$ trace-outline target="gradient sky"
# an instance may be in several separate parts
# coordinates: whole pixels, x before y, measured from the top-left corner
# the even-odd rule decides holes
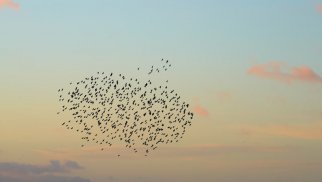
[[[46,182],[166,182],[286,182],[320,182],[322,177],[322,1],[314,0],[147,0],[126,1],[94,0],[89,1],[63,0],[46,1],[42,0],[0,0],[0,172],[0,181],[21,182],[41,181]],[[57,90],[74,80],[79,80],[98,71],[113,72],[139,76],[135,68],[156,64],[162,58],[169,59],[175,67],[161,77],[169,79],[169,85],[177,90],[184,99],[192,103],[196,116],[191,127],[182,141],[177,144],[160,146],[159,150],[147,157],[138,156],[117,146],[108,151],[101,152],[94,147],[80,148],[79,136],[60,127],[61,118],[56,115],[58,109]],[[118,158],[114,156],[121,151],[124,157]]]

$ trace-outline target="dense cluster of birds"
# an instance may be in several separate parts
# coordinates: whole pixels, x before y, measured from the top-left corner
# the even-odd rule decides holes
[[[67,88],[62,88],[58,90],[61,109],[57,114],[67,114],[62,118],[66,119],[60,124],[68,129],[75,131],[81,134],[81,138],[85,143],[80,147],[84,147],[86,142],[90,142],[98,144],[102,150],[112,145],[116,142],[123,142],[126,147],[132,150],[136,153],[142,149],[146,156],[151,151],[157,149],[160,144],[165,144],[177,142],[183,137],[188,126],[191,126],[191,122],[193,118],[193,114],[189,109],[189,104],[182,100],[179,94],[167,87],[168,79],[164,84],[155,86],[150,79],[146,81],[141,81],[136,78],[129,78],[122,74],[98,72],[97,73],[82,80],[70,83]],[[151,67],[148,75],[168,70],[171,66],[168,60],[161,60],[163,67]]]

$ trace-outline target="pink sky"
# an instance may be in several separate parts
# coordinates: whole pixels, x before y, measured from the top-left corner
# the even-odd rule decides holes
[[[288,83],[297,82],[322,83],[322,77],[316,73],[315,74],[314,70],[307,66],[302,66],[294,67],[287,71],[287,67],[283,64],[279,62],[268,62],[270,63],[262,64],[257,64],[249,68],[247,71],[248,74],[251,75],[261,78],[271,79]]]
[[[0,0],[0,8],[4,7],[8,7],[12,9],[18,10],[20,7],[21,6],[17,3],[16,3],[12,0]]]

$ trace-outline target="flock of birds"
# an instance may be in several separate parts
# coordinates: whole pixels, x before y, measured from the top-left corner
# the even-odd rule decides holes
[[[111,146],[116,142],[123,142],[126,147],[132,150],[136,153],[141,149],[146,155],[157,148],[161,144],[166,144],[178,142],[182,139],[188,126],[191,126],[191,122],[193,118],[193,114],[189,109],[189,104],[184,101],[174,90],[169,89],[167,85],[168,80],[162,85],[155,86],[150,79],[143,82],[136,78],[129,78],[121,74],[98,72],[98,73],[77,82],[71,82],[67,88],[62,88],[58,90],[61,109],[57,114],[67,114],[62,117],[66,120],[60,124],[68,129],[75,131],[81,134],[81,139],[85,142],[97,143],[103,151],[107,147]],[[168,70],[171,66],[168,60],[161,59],[162,67],[154,67],[153,65],[147,74],[149,75]],[[85,143],[80,146],[85,146]]]

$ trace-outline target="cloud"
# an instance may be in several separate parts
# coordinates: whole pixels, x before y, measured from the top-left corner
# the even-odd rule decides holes
[[[317,6],[316,4],[316,9],[318,13],[322,14],[322,4],[318,4]]]
[[[184,160],[191,160],[204,158],[208,158],[219,154],[236,153],[264,152],[282,152],[288,149],[287,147],[273,146],[266,146],[244,145],[235,145],[213,144],[201,144],[197,145],[177,146],[163,146],[152,152],[149,155],[154,158],[176,158]],[[119,159],[116,154],[121,153],[121,159],[130,159],[147,158],[144,156],[135,154],[131,151],[124,151],[121,147],[112,149],[107,152],[102,152],[98,147],[96,150],[92,149],[90,151],[86,151],[86,153],[78,153],[76,149],[70,149],[48,150],[38,150],[37,153],[41,155],[46,157],[54,155],[66,155],[66,157],[70,157],[68,153],[72,153],[78,157],[94,158],[109,159]],[[145,148],[137,148],[139,152]]]
[[[90,180],[79,177],[71,176],[62,176],[52,175],[34,176],[27,176],[22,177],[12,176],[4,176],[0,175],[0,181],[7,182],[90,182]]]
[[[44,166],[28,164],[14,163],[0,163],[0,173],[2,172],[6,172],[22,174],[35,174],[54,173],[66,173],[71,171],[76,170],[82,169],[83,168],[77,164],[79,163],[72,161],[66,161],[66,162],[62,164],[61,162],[56,160],[52,160],[49,165],[42,165]]]
[[[249,75],[253,75],[262,78],[271,79],[280,81],[288,83],[297,82],[322,83],[322,77],[316,73],[310,68],[306,66],[301,66],[292,68],[292,69],[287,72],[284,71],[284,64],[276,62],[269,62],[271,63],[263,64],[258,64],[248,69],[247,72]]]
[[[196,104],[193,109],[194,113],[200,116],[206,117],[210,115],[209,114],[208,110],[199,104]]]
[[[274,146],[266,146],[244,145],[240,145],[234,144],[236,145],[214,144],[203,144],[199,145],[195,145],[176,147],[165,147],[160,150],[157,155],[161,157],[178,157],[190,159],[201,158],[212,156],[220,154],[235,153],[239,153],[260,152],[280,152],[288,150],[288,148],[286,147]]]
[[[4,7],[8,7],[15,10],[19,10],[20,6],[20,5],[14,2],[12,1],[14,0],[0,0],[0,9]]]
[[[65,164],[66,167],[72,169],[82,169],[84,168],[77,163],[78,162],[72,161],[66,161]]]
[[[75,176],[62,175],[73,171],[83,169],[77,162],[73,161],[67,161],[64,163],[60,163],[62,162],[56,160],[52,160],[48,165],[25,164],[13,162],[0,162],[0,181],[13,182],[90,182],[90,180]]]
[[[239,127],[241,132],[239,133],[250,135],[248,136],[261,134],[268,135],[281,137],[296,138],[300,139],[321,140],[322,138],[322,124],[320,123],[312,123],[310,124],[298,124],[288,125],[284,124],[284,125],[280,124],[262,125],[243,125]]]

